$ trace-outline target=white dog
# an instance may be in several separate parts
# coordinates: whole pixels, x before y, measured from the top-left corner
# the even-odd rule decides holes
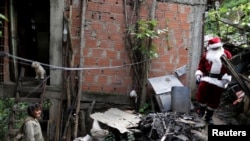
[[[35,79],[40,79],[38,78],[43,79],[44,79],[46,73],[44,68],[39,64],[41,63],[34,61],[36,62],[32,62],[31,67],[34,68],[36,75]]]

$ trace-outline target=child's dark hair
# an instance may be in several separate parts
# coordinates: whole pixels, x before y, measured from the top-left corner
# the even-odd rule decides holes
[[[41,109],[41,104],[39,103],[33,103],[29,105],[28,105],[27,109],[28,115],[32,116],[33,118],[33,112],[36,110],[41,110],[42,108]]]

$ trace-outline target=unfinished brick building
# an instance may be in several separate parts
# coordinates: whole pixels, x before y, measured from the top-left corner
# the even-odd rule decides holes
[[[16,97],[16,85],[21,75],[25,77],[35,77],[34,71],[30,66],[31,61],[37,61],[41,63],[45,69],[47,74],[46,85],[46,91],[43,96],[43,99],[48,99],[51,104],[49,110],[49,116],[46,128],[51,132],[46,134],[47,140],[60,140],[62,137],[62,131],[61,126],[65,126],[67,119],[67,109],[72,106],[77,110],[84,112],[88,109],[93,101],[97,103],[110,103],[124,106],[127,105],[134,106],[134,101],[129,96],[130,91],[136,89],[145,95],[145,102],[147,96],[153,94],[144,76],[136,77],[135,66],[145,61],[149,64],[146,70],[148,72],[146,78],[168,75],[176,75],[176,70],[184,66],[186,69],[185,73],[177,78],[186,86],[190,87],[192,92],[195,88],[194,71],[197,65],[202,49],[203,16],[206,8],[206,0],[177,0],[159,1],[151,0],[147,1],[97,0],[88,1],[82,0],[38,0],[34,1],[28,0],[23,1],[13,0],[0,0],[0,13],[5,14],[9,21],[3,21],[0,27],[2,34],[0,37],[0,51],[2,52],[0,58],[0,96]],[[158,57],[139,59],[132,55],[135,42],[129,40],[137,38],[132,33],[140,21],[158,21],[154,29],[155,30],[167,29],[167,32],[158,35],[158,38],[150,38],[150,42],[155,46]],[[21,74],[23,67],[25,72]],[[80,102],[81,106],[75,106]]]

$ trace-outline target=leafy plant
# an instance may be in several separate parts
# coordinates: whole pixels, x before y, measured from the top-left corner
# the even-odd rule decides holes
[[[2,20],[8,21],[8,20],[4,15],[0,13],[0,26],[3,25]],[[1,28],[0,31],[0,37],[4,36],[3,35],[2,36],[3,32]]]
[[[146,103],[143,105],[144,106],[139,109],[139,113],[145,114],[149,109],[150,105],[147,103]]]
[[[9,118],[11,114],[11,110],[12,112],[11,107],[12,107],[14,103],[14,99],[10,98],[1,98],[0,101],[0,122],[1,120],[0,125],[1,126],[0,133],[0,138],[1,140],[4,139],[5,136],[8,130],[8,126]]]
[[[8,20],[4,15],[0,13],[0,19],[2,19],[8,21]]]
[[[157,25],[157,21],[155,20],[146,21],[144,20],[140,20],[137,22],[138,30],[134,29],[131,29],[132,32],[131,35],[134,35],[137,40],[139,40],[136,45],[131,49],[134,51],[138,51],[143,55],[148,56],[146,57],[151,58],[158,57],[157,51],[157,47],[153,44],[148,45],[149,41],[149,39],[158,38],[159,36],[160,35],[167,32],[168,30],[167,28],[163,29],[159,29],[155,30],[155,28]],[[149,47],[150,46],[152,47]]]
[[[205,22],[205,34],[214,34],[221,37],[222,38],[228,43],[233,44],[236,46],[246,47],[249,46],[249,42],[250,36],[249,37],[250,27],[250,2],[247,0],[240,0],[236,2],[237,1],[229,0],[225,0],[219,9],[210,9],[208,12]]]

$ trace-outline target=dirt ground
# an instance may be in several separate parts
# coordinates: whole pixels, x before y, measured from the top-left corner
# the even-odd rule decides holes
[[[226,123],[218,117],[217,113],[215,112],[212,118],[213,118],[214,124],[215,125],[226,125]],[[201,134],[208,135],[208,125],[206,125],[206,126],[201,132],[203,133]]]

